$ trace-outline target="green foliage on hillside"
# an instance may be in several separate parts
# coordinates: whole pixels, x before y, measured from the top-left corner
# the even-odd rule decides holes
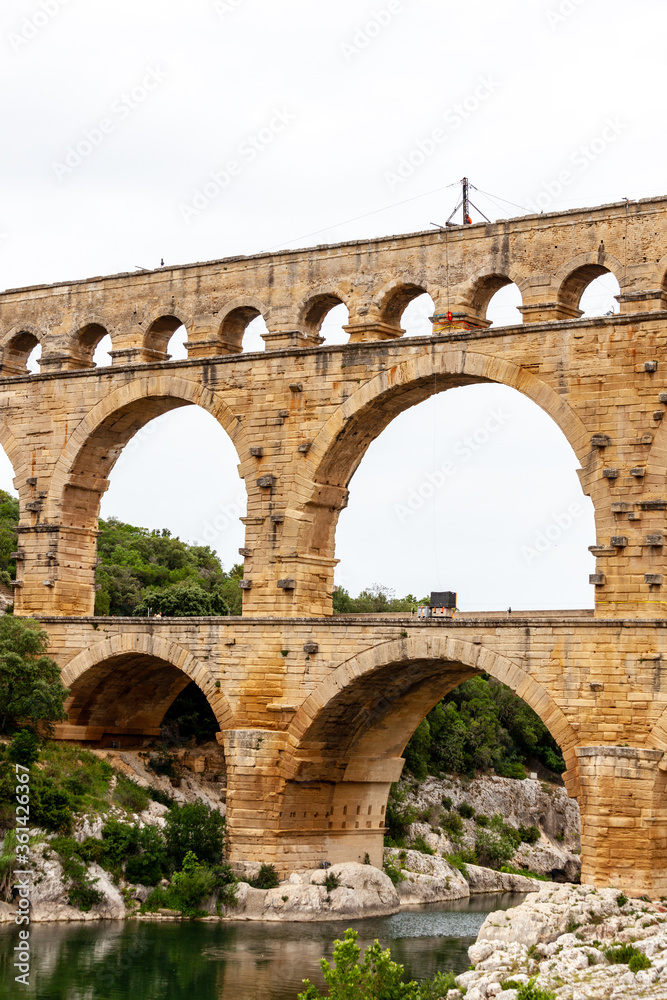
[[[11,553],[17,549],[17,529],[19,518],[19,500],[4,491],[0,490],[0,582],[8,586],[11,580],[15,578],[16,568],[15,560],[11,558]]]
[[[366,614],[396,612],[410,612],[417,609],[420,605],[428,603],[429,598],[418,599],[414,595],[409,594],[402,598],[395,597],[393,590],[379,584],[374,585],[362,591],[356,598],[352,597],[344,587],[335,587],[333,594],[333,606],[334,614],[355,614],[362,613]]]
[[[476,773],[492,771],[506,777],[526,777],[523,765],[527,760],[536,759],[552,772],[561,773],[565,766],[559,747],[538,715],[505,685],[487,675],[482,675],[470,679],[455,689],[435,707],[417,729],[405,750],[406,768],[420,781],[428,774],[451,773],[472,776]]]
[[[56,662],[46,655],[48,637],[35,620],[6,614],[0,617],[0,732],[9,732],[24,724],[33,728],[39,725],[48,730],[52,724],[65,718],[64,701],[68,693],[60,679],[60,670]]]
[[[238,581],[242,578],[242,565],[235,565],[229,572],[225,572],[216,554],[207,546],[189,545],[172,536],[168,530],[154,531],[124,523],[115,518],[99,521],[96,611],[97,615],[133,616],[159,613],[165,616],[183,616],[241,614],[241,594]]]

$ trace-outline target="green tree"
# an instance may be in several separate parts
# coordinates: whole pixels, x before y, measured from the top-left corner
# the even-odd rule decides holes
[[[224,845],[225,831],[225,820],[221,814],[201,801],[183,806],[173,806],[166,816],[165,836],[169,855],[174,867],[179,868],[188,852],[193,852],[198,860],[213,865],[220,864]]]
[[[9,585],[11,579],[15,576],[16,568],[15,560],[11,558],[11,553],[17,549],[17,529],[19,518],[19,500],[4,491],[0,490],[0,582]]]
[[[392,961],[389,949],[383,951],[377,940],[366,950],[363,961],[359,962],[361,950],[357,943],[358,932],[347,928],[344,940],[335,940],[333,956],[335,968],[325,958],[320,961],[328,990],[328,1000],[420,1000],[420,990],[415,980],[408,983],[402,982],[404,966]],[[303,980],[307,990],[299,994],[298,1000],[324,1000],[324,996],[307,980]]]
[[[5,615],[0,618],[0,731],[7,732],[23,724],[34,728],[39,726],[48,732],[52,730],[53,723],[65,719],[64,703],[68,691],[61,682],[58,664],[46,655],[48,637],[35,620]]]

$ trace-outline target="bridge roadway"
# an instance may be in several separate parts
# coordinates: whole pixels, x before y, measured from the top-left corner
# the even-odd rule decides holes
[[[157,733],[166,708],[192,679],[202,689],[219,721],[228,771],[228,821],[233,859],[266,859],[285,871],[326,860],[362,859],[367,851],[374,863],[380,863],[388,787],[402,774],[402,750],[416,727],[438,700],[468,677],[483,671],[507,684],[539,714],[562,749],[568,767],[563,779],[570,794],[578,798],[582,816],[583,881],[636,891],[667,892],[667,682],[667,620],[599,619],[590,611],[457,614],[453,620],[423,620],[397,616],[343,616],[331,618],[42,618],[69,690],[70,722],[59,731],[62,737],[86,741],[125,740]]]

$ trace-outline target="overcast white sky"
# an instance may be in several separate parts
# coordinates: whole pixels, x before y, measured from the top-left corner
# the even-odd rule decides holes
[[[559,209],[664,193],[665,6],[648,0],[569,0],[444,3],[440,0],[192,0],[188,4],[174,0],[5,0],[0,12],[2,148],[0,202],[0,287],[6,288],[167,264],[422,229],[447,218],[455,202],[451,184],[465,174],[481,189],[525,207]],[[503,387],[478,386],[449,392],[401,416],[372,447],[351,483],[351,502],[338,531],[339,581],[353,592],[377,581],[403,592],[455,588],[463,608],[591,606],[589,545],[595,541],[590,505],[579,490],[575,458],[560,433],[533,404]],[[166,415],[147,427],[124,453],[115,470],[102,512],[151,527],[168,527],[183,538],[210,541],[228,566],[239,557],[241,490],[232,447],[208,415],[191,408]],[[449,459],[456,473],[406,516],[407,500]],[[240,172],[202,205],[195,194],[232,159],[242,163]],[[466,457],[464,437],[478,431],[497,407],[505,408],[502,426]],[[589,301],[592,311],[612,308],[613,283],[608,281]],[[480,197],[478,206],[492,219],[522,211]],[[423,333],[429,303],[414,303],[409,330]],[[499,322],[513,322],[511,288],[495,314]],[[345,319],[338,311],[326,326],[331,338]],[[544,553],[530,555],[546,529],[550,543]],[[405,166],[411,152],[426,151],[418,168]],[[12,473],[4,463],[0,485],[10,488]],[[283,130],[264,133],[277,113]],[[430,141],[435,128],[446,137],[439,145]],[[556,183],[564,169],[569,183]]]

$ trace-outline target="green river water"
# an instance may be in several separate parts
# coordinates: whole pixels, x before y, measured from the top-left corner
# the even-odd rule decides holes
[[[146,922],[142,921],[32,925],[30,940],[32,959],[29,987],[14,983],[13,948],[17,941],[17,928],[7,925],[0,927],[0,997],[33,1000],[245,1000],[295,1000],[305,977],[321,986],[320,956],[330,957],[334,938],[342,937],[347,926],[356,927],[362,946],[378,939],[406,969],[406,978],[429,979],[439,970],[465,971],[469,963],[467,952],[488,912],[519,904],[525,895],[497,894],[419,907],[383,918],[325,923],[189,922]]]

